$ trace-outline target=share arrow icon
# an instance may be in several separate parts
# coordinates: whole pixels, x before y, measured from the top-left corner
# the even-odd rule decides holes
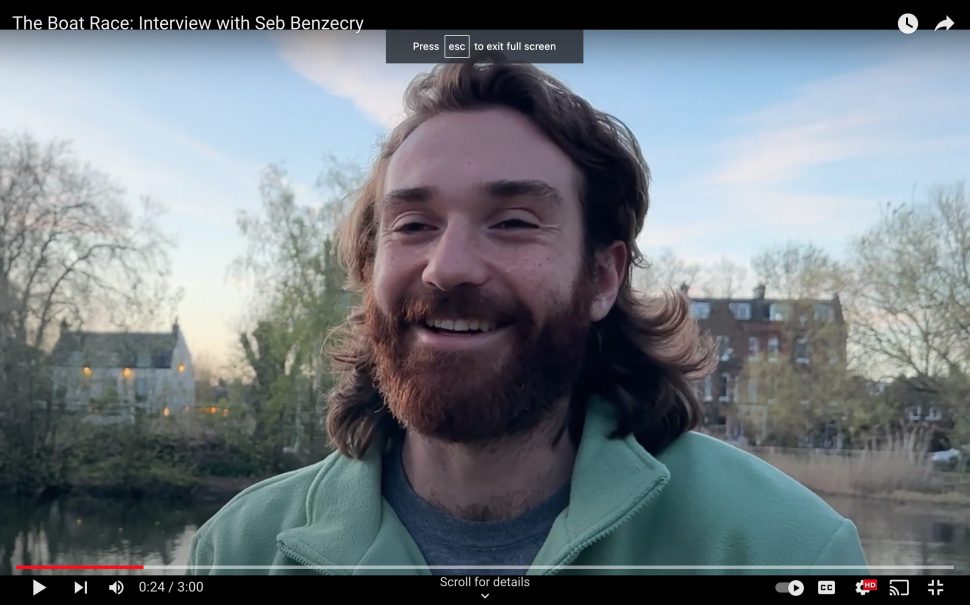
[[[946,30],[950,30],[950,28],[954,25],[954,21],[947,16],[944,20],[938,23],[933,31],[936,31],[942,28]]]

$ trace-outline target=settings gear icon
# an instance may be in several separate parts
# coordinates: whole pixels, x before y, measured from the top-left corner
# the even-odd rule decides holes
[[[863,588],[864,583],[865,582],[861,580],[856,583],[856,587],[855,590],[858,594],[863,595],[865,595],[869,593],[871,589],[867,589]]]

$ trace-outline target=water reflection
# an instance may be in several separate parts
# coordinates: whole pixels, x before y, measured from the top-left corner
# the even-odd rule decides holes
[[[84,498],[65,498],[43,503],[29,503],[0,500],[0,576],[15,573],[14,566],[22,564],[185,565],[188,559],[190,541],[197,528],[221,506],[221,502],[183,503]],[[927,505],[901,505],[890,502],[843,497],[827,497],[834,508],[854,521],[859,529],[870,565],[955,565],[953,572],[929,571],[925,573],[970,573],[970,510]],[[154,569],[153,574],[165,573]]]
[[[922,573],[969,573],[970,569],[970,511],[961,508],[937,506],[925,504],[902,504],[885,501],[833,496],[826,498],[833,507],[856,523],[870,565],[954,565],[954,571],[928,570]],[[881,573],[891,573],[888,569]],[[921,573],[916,570],[908,573]]]
[[[16,565],[60,564],[123,565],[184,565],[188,557],[189,542],[197,527],[219,508],[220,503],[138,502],[110,499],[80,498],[66,498],[42,503],[27,503],[20,501],[0,501],[0,575],[13,573]]]

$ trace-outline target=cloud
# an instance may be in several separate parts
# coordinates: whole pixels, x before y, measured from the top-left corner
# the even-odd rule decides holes
[[[880,126],[882,120],[863,114],[858,114],[829,119],[820,117],[803,123],[785,124],[769,129],[754,131],[729,142],[727,155],[731,157],[714,175],[713,180],[717,184],[739,185],[784,183],[798,177],[805,168],[838,161],[869,156],[886,148],[889,143],[885,134],[877,130],[866,132],[867,128]]]
[[[117,180],[128,191],[130,199],[149,194],[160,197],[166,206],[230,228],[234,225],[232,214],[226,214],[238,192],[256,188],[258,168],[236,160],[207,144],[182,127],[172,125],[155,115],[85,78],[83,73],[72,73],[42,61],[7,59],[0,58],[0,78],[11,85],[0,98],[0,131],[9,134],[26,131],[42,141],[69,140],[80,158]],[[63,102],[66,95],[71,103]]]
[[[276,36],[282,58],[302,76],[333,94],[350,100],[366,116],[388,129],[398,122],[403,114],[402,95],[409,82],[420,72],[428,70],[430,66],[386,63],[385,31],[364,30],[359,33],[347,32],[288,32]]]
[[[739,229],[745,228],[755,232],[771,230],[773,235],[796,239],[809,232],[828,239],[838,239],[855,234],[861,225],[875,214],[880,201],[874,197],[794,191],[782,189],[747,190],[743,196],[732,200],[732,213]]]
[[[887,58],[883,55],[877,64],[811,82],[796,89],[789,98],[733,118],[730,125],[735,133],[717,144],[719,159],[698,183],[698,197],[716,202],[723,225],[717,238],[786,240],[809,237],[827,247],[839,246],[858,233],[878,215],[878,206],[890,195],[907,193],[893,189],[908,178],[937,174],[970,161],[970,125],[966,118],[966,107],[970,107],[970,88],[965,77],[965,46],[950,47],[928,42],[924,47],[907,47],[904,54]]]
[[[916,146],[926,149],[941,147],[969,149],[966,136],[954,136],[954,129],[967,131],[966,107],[970,106],[970,88],[956,76],[966,71],[962,52],[948,52],[948,47],[926,46],[872,67],[852,71],[802,86],[791,99],[736,118],[735,126],[740,132],[720,145],[722,161],[709,178],[715,184],[762,187],[786,184],[804,175],[813,167],[853,159],[875,160],[904,157]]]

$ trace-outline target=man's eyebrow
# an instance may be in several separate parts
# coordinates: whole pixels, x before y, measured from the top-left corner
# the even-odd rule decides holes
[[[556,188],[543,181],[534,179],[525,179],[521,180],[498,180],[481,183],[478,187],[487,197],[505,199],[519,197],[531,197],[535,199],[551,201],[558,205],[562,203],[562,196]],[[427,202],[438,194],[437,188],[430,186],[419,186],[392,190],[385,194],[381,201],[380,208],[387,208],[402,204]]]
[[[435,196],[437,192],[436,188],[428,186],[420,186],[418,187],[404,188],[392,190],[383,196],[380,207],[385,208],[404,203],[417,202],[426,202]]]
[[[558,205],[562,203],[562,196],[556,188],[541,180],[527,179],[523,180],[504,180],[484,182],[480,187],[489,197],[498,198],[529,197],[551,201]]]

